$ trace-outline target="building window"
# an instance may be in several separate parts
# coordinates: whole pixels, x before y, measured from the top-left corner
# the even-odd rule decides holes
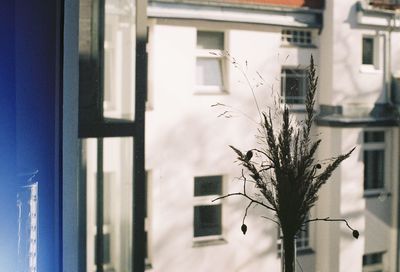
[[[376,190],[380,191],[384,189],[385,181],[384,183],[385,177],[385,131],[365,131],[364,134],[364,191],[372,191]]]
[[[196,91],[201,92],[205,92],[216,93],[224,91],[224,63],[223,59],[224,49],[224,33],[220,32],[198,31],[197,34],[196,66]]]
[[[195,177],[194,182],[194,195],[195,199],[194,212],[194,237],[200,239],[205,237],[208,239],[220,238],[222,234],[222,206],[221,202],[212,202],[212,200],[222,195],[222,176],[204,176],[200,177]]]
[[[283,45],[290,45],[305,46],[309,46],[313,45],[312,38],[312,32],[308,30],[303,30],[283,29],[281,35],[281,40]]]
[[[379,252],[377,253],[372,253],[363,255],[363,268],[362,272],[383,272],[383,252]]]
[[[298,252],[310,250],[310,241],[309,243],[310,229],[309,224],[304,225],[301,230],[297,233],[296,238],[296,252]],[[280,228],[278,228],[278,242],[277,244],[278,254],[281,254],[282,248],[282,233]]]
[[[143,199],[144,191],[144,134],[145,96],[147,85],[147,56],[145,44],[147,39],[146,29],[147,24],[141,15],[147,6],[135,3],[139,2],[79,0],[79,133],[81,154],[80,158],[80,172],[78,185],[79,201],[78,209],[79,219],[79,229],[83,230],[79,235],[79,267],[85,271],[144,271],[145,250],[143,224],[134,225],[133,222],[142,222],[144,207]],[[133,249],[137,258],[132,259]],[[134,90],[141,89],[140,93]]]
[[[372,37],[363,37],[362,44],[362,64],[365,65],[374,65],[374,38]]]
[[[291,69],[283,68],[281,76],[281,94],[283,102],[290,104],[305,104],[305,98],[308,86],[307,69]]]

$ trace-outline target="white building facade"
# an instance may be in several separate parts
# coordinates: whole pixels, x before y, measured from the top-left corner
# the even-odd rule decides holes
[[[250,208],[246,220],[248,231],[244,236],[240,229],[248,201],[237,196],[212,203],[215,197],[242,190],[242,183],[237,179],[241,174],[241,168],[235,162],[235,156],[228,144],[245,151],[257,145],[256,135],[259,116],[255,99],[262,112],[277,106],[282,102],[279,95],[289,104],[294,116],[300,119],[304,110],[305,71],[313,54],[320,78],[317,103],[318,115],[314,134],[323,139],[317,158],[322,160],[348,151],[356,145],[356,150],[335,173],[321,192],[318,204],[312,211],[310,218],[346,218],[351,225],[360,231],[360,238],[355,240],[344,223],[313,222],[298,239],[298,271],[398,271],[398,177],[399,137],[396,107],[396,83],[400,75],[400,19],[395,10],[396,5],[377,4],[357,1],[309,1],[240,1],[159,1],[149,1],[149,42],[148,47],[149,69],[149,86],[146,122],[147,216],[147,260],[149,271],[280,271],[278,227],[261,216],[272,216],[260,207]]]

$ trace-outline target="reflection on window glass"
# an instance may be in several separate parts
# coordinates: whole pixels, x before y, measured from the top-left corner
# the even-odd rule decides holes
[[[102,220],[102,242],[103,246],[102,253],[102,260],[104,271],[123,272],[131,271],[132,237],[132,164],[133,142],[132,138],[106,138],[104,139],[89,139],[83,140],[82,146],[85,156],[81,161],[85,168],[81,181],[86,183],[86,192],[87,233],[86,242],[87,250],[86,254],[87,258],[87,271],[96,271],[96,261],[99,262],[96,252],[97,244],[96,236],[100,235],[97,231],[99,223],[99,216]]]
[[[104,117],[133,120],[134,116],[134,99],[135,95],[134,91],[135,59],[135,35],[134,14],[133,1],[129,0],[105,0],[105,24],[104,47]]]
[[[80,102],[80,121],[86,123],[102,121],[103,117],[129,120],[134,120],[135,88],[135,13],[134,6],[136,1],[128,0],[105,0],[104,11],[100,5],[103,1],[89,0],[80,0],[79,37],[79,76]]]

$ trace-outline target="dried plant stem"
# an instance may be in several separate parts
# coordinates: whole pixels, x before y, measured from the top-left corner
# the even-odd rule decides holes
[[[272,207],[271,207],[260,201],[254,199],[248,195],[240,192],[236,192],[238,193],[232,193],[219,197],[216,198],[211,201],[214,202],[218,200],[233,196],[242,196],[252,201],[252,203],[255,203],[260,205],[270,210],[275,211],[277,211]]]

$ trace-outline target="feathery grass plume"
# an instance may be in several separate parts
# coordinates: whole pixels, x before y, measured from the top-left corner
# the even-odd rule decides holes
[[[242,172],[244,184],[243,193],[236,193],[223,196],[218,199],[236,195],[245,196],[250,202],[246,209],[242,224],[242,230],[245,234],[248,228],[244,223],[248,208],[253,204],[260,204],[274,212],[283,235],[284,261],[284,272],[293,272],[295,263],[294,254],[294,240],[297,234],[305,224],[314,221],[343,221],[353,232],[353,237],[358,238],[358,231],[352,229],[345,219],[335,219],[325,218],[308,220],[309,211],[315,204],[318,199],[318,193],[321,187],[326,183],[333,172],[353,152],[354,148],[345,154],[330,159],[330,163],[324,168],[316,160],[315,156],[322,139],[312,139],[311,134],[312,125],[315,117],[314,106],[318,80],[313,58],[312,56],[308,72],[308,89],[306,94],[305,103],[306,114],[304,122],[291,122],[290,111],[285,103],[281,113],[280,128],[275,127],[274,118],[270,111],[259,113],[262,118],[261,127],[263,142],[261,147],[243,152],[236,147],[230,146],[236,154],[240,164],[248,171],[247,175]],[[252,180],[266,202],[261,201],[246,193],[246,180]],[[257,161],[255,157],[260,158],[261,162]],[[256,152],[258,156],[253,156]]]

